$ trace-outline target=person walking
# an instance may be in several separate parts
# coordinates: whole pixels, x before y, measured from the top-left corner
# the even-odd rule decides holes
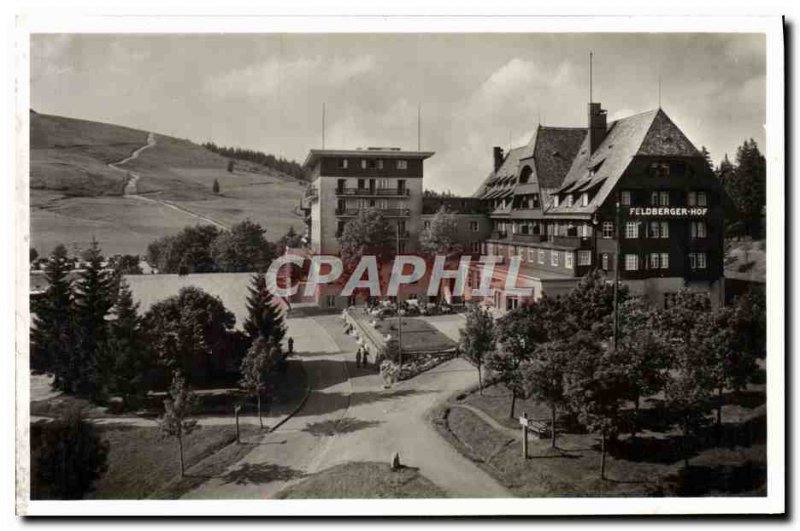
[[[292,355],[293,353],[293,351],[294,341],[292,337],[289,337],[287,342],[288,346],[288,355]]]
[[[360,369],[362,357],[362,347],[359,346],[359,347],[356,352],[356,367]]]
[[[368,350],[365,346],[362,358],[362,364],[364,368],[368,368],[368,362],[369,352]]]

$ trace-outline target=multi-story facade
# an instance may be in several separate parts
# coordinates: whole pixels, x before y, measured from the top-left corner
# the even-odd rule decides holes
[[[529,143],[505,153],[498,147],[493,148],[494,167],[472,198],[446,197],[423,198],[423,161],[434,153],[386,148],[371,148],[360,150],[311,150],[306,161],[312,184],[303,204],[307,214],[309,247],[312,253],[338,254],[338,235],[359,210],[376,207],[395,225],[400,253],[411,254],[418,251],[420,233],[442,206],[458,214],[460,242],[465,254],[502,256],[503,261],[496,269],[496,287],[489,299],[501,311],[516,307],[524,300],[503,290],[510,257],[520,258],[517,287],[531,288],[530,298],[566,293],[589,271],[600,268],[612,278],[617,275],[633,294],[641,295],[656,305],[668,304],[672,294],[683,288],[706,292],[714,305],[724,301],[723,252],[723,190],[703,156],[661,108],[608,122],[600,103],[588,103],[588,127],[538,127]],[[466,284],[475,288],[481,274],[476,263]]]
[[[304,206],[307,212],[308,242],[312,252],[320,254],[338,254],[340,249],[338,237],[347,221],[356,216],[361,209],[377,208],[393,225],[399,240],[398,247],[401,253],[415,252],[421,225],[423,182],[423,162],[434,152],[404,151],[398,148],[369,148],[353,150],[334,150],[312,149],[307,156],[305,166],[310,175],[311,185],[304,201]]]
[[[571,289],[580,277],[596,267],[613,275],[620,266],[619,276],[633,294],[640,294],[655,304],[667,304],[671,295],[683,287],[706,292],[713,303],[720,303],[724,298],[722,189],[704,158],[661,108],[608,123],[599,103],[589,103],[587,128],[538,127],[530,143],[503,155],[501,148],[494,148],[495,168],[474,194],[488,205],[494,229],[483,251],[506,258],[516,255],[521,258],[520,287],[532,287],[534,299],[545,293],[557,295]],[[521,302],[497,289],[493,297],[495,305],[502,310],[511,309]]]

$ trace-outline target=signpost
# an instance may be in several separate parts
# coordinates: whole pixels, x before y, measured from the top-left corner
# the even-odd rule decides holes
[[[522,427],[522,446],[523,458],[525,461],[528,457],[528,430],[530,423],[527,414],[523,412],[522,416],[519,418],[519,422]]]

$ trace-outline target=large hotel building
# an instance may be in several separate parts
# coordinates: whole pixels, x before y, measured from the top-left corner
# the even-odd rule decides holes
[[[596,267],[620,279],[631,291],[658,305],[668,304],[671,295],[683,288],[704,292],[715,305],[724,300],[722,188],[703,156],[661,108],[609,122],[599,103],[588,103],[587,127],[538,127],[528,143],[505,152],[497,146],[493,150],[494,168],[471,198],[423,198],[423,161],[434,153],[380,148],[348,151],[312,150],[305,163],[313,181],[305,205],[312,252],[337,253],[336,235],[359,208],[378,208],[397,224],[404,240],[400,252],[415,252],[420,232],[440,205],[457,213],[465,230],[458,230],[463,249],[473,254],[499,255],[504,260],[497,270],[498,286],[486,301],[503,312],[524,302],[501,289],[509,257],[519,256],[521,263],[517,286],[532,288],[532,298],[563,293],[575,287],[578,279]],[[325,305],[341,306],[347,303],[328,296]],[[478,270],[471,273],[468,286],[477,287]]]

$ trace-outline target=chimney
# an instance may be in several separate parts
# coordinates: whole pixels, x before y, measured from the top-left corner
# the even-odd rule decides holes
[[[595,152],[605,138],[607,131],[607,121],[606,110],[602,109],[600,103],[588,103],[588,125],[589,141],[591,153]]]
[[[504,156],[504,150],[498,146],[493,147],[494,167],[494,171],[497,172],[501,166],[503,162]]]

